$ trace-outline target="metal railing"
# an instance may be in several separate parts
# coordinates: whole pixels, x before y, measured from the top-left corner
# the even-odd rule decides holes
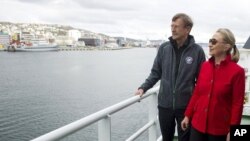
[[[98,122],[98,141],[111,141],[111,115],[143,99],[148,97],[150,106],[147,107],[149,107],[148,118],[149,119],[148,123],[141,128],[127,139],[126,141],[132,141],[139,137],[142,133],[148,130],[148,135],[149,141],[156,141],[157,139],[157,125],[156,126],[158,112],[157,111],[157,94],[159,90],[159,86],[157,86],[147,91],[142,97],[138,96],[134,96],[121,102],[104,109],[90,115],[81,119],[64,126],[32,140],[33,141],[54,141],[59,140],[84,128],[96,122]],[[162,137],[159,137],[158,140],[160,141]]]
[[[127,139],[125,140],[128,141],[132,141],[139,137],[139,136],[147,130],[149,131],[148,137],[149,141],[161,141],[162,137],[161,136],[157,138],[157,128],[156,124],[157,118],[157,94],[159,90],[159,86],[151,89],[146,92],[142,97],[138,96],[134,96],[121,102],[104,109],[90,115],[74,122],[62,127],[48,133],[32,140],[33,141],[52,141],[59,140],[84,128],[96,122],[98,122],[98,141],[111,141],[111,115],[143,99],[148,97],[150,99],[149,102],[149,111],[148,115],[149,119],[148,123],[146,124],[136,132]],[[245,104],[243,114],[249,116],[250,116],[250,79],[250,75],[246,75],[246,93],[247,101]]]
[[[245,83],[246,87],[245,88],[246,96],[248,99],[247,100],[247,104],[249,104],[250,106],[250,74],[249,74],[247,75],[246,76],[246,82]]]
[[[245,97],[246,99],[245,100],[246,102],[244,106],[243,113],[244,116],[249,116],[250,118],[250,74],[246,75],[246,81],[245,86],[246,84],[245,91]]]

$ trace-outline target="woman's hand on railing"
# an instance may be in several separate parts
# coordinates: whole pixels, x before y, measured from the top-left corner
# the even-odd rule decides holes
[[[189,125],[189,118],[186,116],[185,116],[181,123],[181,127],[183,131],[187,129]]]
[[[137,91],[136,89],[135,95],[140,95],[138,96],[142,97],[144,93],[144,90],[142,89],[138,89]]]

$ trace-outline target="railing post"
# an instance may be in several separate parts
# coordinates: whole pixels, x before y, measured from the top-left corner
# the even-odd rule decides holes
[[[248,100],[247,98],[248,102],[248,105],[250,105],[250,73],[248,73],[247,78],[247,83],[246,81],[247,85],[247,90],[246,90],[248,94]]]
[[[245,83],[246,83],[245,87],[245,91],[246,95],[245,95],[247,99],[246,98],[246,103],[244,104],[250,105],[250,75],[248,74],[246,75],[246,79]]]
[[[156,123],[157,115],[158,111],[157,113],[157,101],[158,101],[157,97],[157,93],[153,94],[149,97],[149,121],[154,120],[155,120],[155,123],[150,127],[148,133],[149,131],[149,141],[156,141],[157,139],[157,127]]]
[[[111,119],[110,115],[107,115],[107,116],[99,121],[98,122],[98,141],[111,141]]]

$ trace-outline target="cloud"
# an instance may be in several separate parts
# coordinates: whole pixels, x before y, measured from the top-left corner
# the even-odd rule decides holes
[[[250,5],[250,1],[246,0],[242,0],[238,2],[234,0],[194,0],[190,1],[176,0],[135,0],[71,0],[41,0],[37,1],[29,0],[1,0],[0,21],[19,22],[47,23],[67,25],[113,36],[125,36],[138,39],[167,39],[168,36],[171,36],[170,27],[172,16],[177,13],[182,12],[189,14],[194,21],[194,26],[191,33],[195,36],[196,40],[202,42],[206,42],[218,28],[225,27],[231,29],[234,33],[238,41],[243,42],[249,37],[250,13],[248,6]]]

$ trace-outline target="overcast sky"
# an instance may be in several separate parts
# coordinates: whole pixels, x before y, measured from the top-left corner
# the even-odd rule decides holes
[[[238,42],[245,42],[250,34],[250,0],[36,0],[0,0],[0,21],[31,23],[40,23],[53,24],[68,25],[76,28],[80,28],[99,33],[103,33],[112,36],[121,36],[139,39],[166,39],[171,36],[170,27],[172,17],[177,13],[182,12],[189,14],[192,18],[194,22],[194,26],[191,32],[192,35],[194,35],[197,42],[207,42],[208,40],[218,28],[230,28],[235,35]]]

